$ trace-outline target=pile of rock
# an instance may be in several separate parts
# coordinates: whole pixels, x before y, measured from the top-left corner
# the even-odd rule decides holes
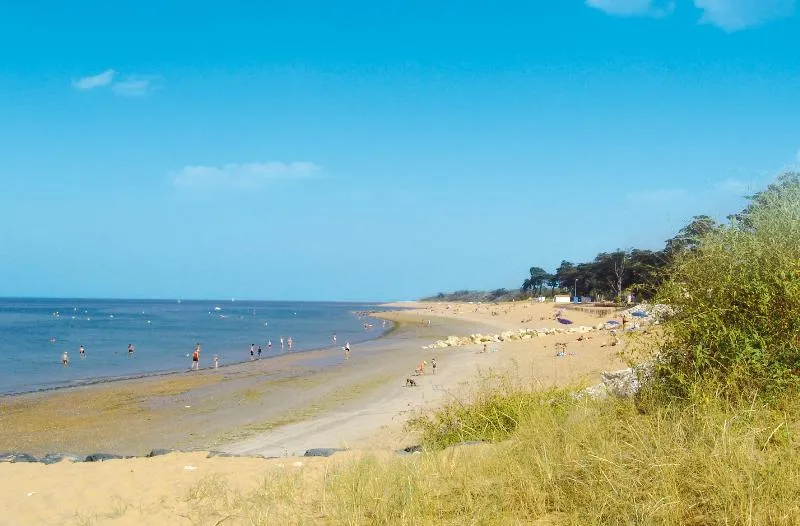
[[[624,311],[621,313],[629,319],[633,318],[634,319],[638,318],[644,323],[658,324],[667,317],[673,314],[673,309],[667,305],[661,304],[654,304],[642,303]]]
[[[624,398],[633,396],[637,394],[641,386],[641,382],[649,378],[651,373],[651,364],[646,363],[633,368],[629,368],[611,372],[607,371],[601,373],[601,383],[585,389],[578,394],[579,396],[584,395],[593,398],[601,398],[611,395]]]
[[[582,334],[598,330],[603,330],[609,328],[606,323],[600,323],[594,326],[580,326],[565,328],[541,328],[537,329],[527,328],[521,328],[515,331],[510,330],[495,334],[484,334],[478,333],[465,336],[450,336],[443,340],[439,340],[430,345],[423,346],[422,349],[438,349],[485,343],[497,343],[512,340],[527,340],[553,334]]]

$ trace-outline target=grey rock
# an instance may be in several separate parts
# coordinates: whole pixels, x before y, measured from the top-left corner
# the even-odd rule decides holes
[[[336,453],[341,451],[345,451],[344,449],[334,448],[313,448],[306,451],[304,455],[306,457],[327,457],[331,456]]]
[[[44,456],[40,461],[45,464],[54,464],[66,460],[73,462],[82,462],[84,459],[84,457],[72,454],[64,453],[50,453]]]
[[[168,449],[158,448],[150,451],[151,452],[146,455],[146,457],[150,458],[151,457],[162,456],[176,451],[173,449]]]
[[[21,462],[28,462],[26,463],[35,462],[39,462],[39,459],[31,455],[23,453],[0,453],[0,462],[14,463]]]
[[[396,450],[396,453],[400,455],[405,455],[418,454],[423,452],[423,447],[420,445],[413,445],[402,449]]]
[[[207,458],[218,457],[236,457],[240,455],[237,455],[225,452],[217,451],[209,451],[207,457]]]
[[[121,455],[106,453],[96,453],[87,456],[84,460],[86,462],[100,462],[108,460],[118,459],[131,458],[132,457],[126,457]]]

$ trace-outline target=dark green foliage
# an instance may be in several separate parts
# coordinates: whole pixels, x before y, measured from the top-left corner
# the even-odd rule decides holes
[[[670,270],[670,277],[660,289],[659,300],[674,308],[675,313],[665,326],[657,376],[662,381],[652,384],[665,389],[668,396],[685,397],[689,389],[697,383],[714,383],[725,396],[738,397],[763,396],[772,399],[789,387],[797,385],[800,378],[800,178],[790,175],[779,178],[779,183],[756,196],[751,204],[728,225],[711,229],[700,237],[696,245],[676,256]]]

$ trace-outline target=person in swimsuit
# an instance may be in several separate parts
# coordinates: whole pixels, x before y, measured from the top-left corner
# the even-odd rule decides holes
[[[69,361],[68,352],[66,351],[64,351],[62,355],[62,363],[64,366],[68,366],[69,365]]]
[[[257,351],[257,355],[258,359],[261,359],[262,352],[262,348],[261,345],[258,345]]]
[[[192,356],[192,370],[199,370],[199,362],[200,348],[201,348],[199,343],[197,343]]]
[[[79,348],[79,354],[81,358],[84,358],[85,356],[85,349],[83,345],[80,345]]]
[[[350,351],[350,347],[349,340],[344,347],[345,360],[349,360]]]
[[[129,358],[130,357],[132,357],[135,351],[134,346],[131,344],[129,344],[127,350]]]

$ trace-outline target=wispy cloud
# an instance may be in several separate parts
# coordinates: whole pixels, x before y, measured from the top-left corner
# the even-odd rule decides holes
[[[795,5],[795,0],[694,0],[695,6],[703,11],[701,22],[716,25],[727,31],[735,31],[776,19],[791,15]]]
[[[170,174],[173,184],[177,187],[205,187],[249,189],[262,187],[271,181],[293,179],[307,179],[315,176],[322,170],[319,166],[310,162],[293,162],[289,163],[277,162],[266,162],[262,163],[237,164],[233,163],[217,167],[200,165],[192,166],[187,166],[176,172]]]
[[[702,12],[699,22],[717,26],[728,32],[733,32],[764,23],[768,21],[788,16],[793,13],[797,0],[691,0],[694,6]],[[600,10],[610,15],[621,16],[633,16],[664,17],[672,14],[676,6],[676,0],[584,0],[587,6]],[[690,5],[690,0],[685,0],[686,6]]]
[[[586,0],[586,5],[593,8],[600,10],[608,14],[618,16],[640,16],[659,17],[668,15],[675,9],[675,3],[671,0]]]
[[[85,77],[72,81],[72,86],[77,89],[82,90],[89,90],[109,85],[113,80],[116,74],[115,70],[111,69],[107,69],[99,74]]]
[[[644,203],[648,204],[669,203],[685,200],[688,195],[687,191],[683,189],[655,189],[653,190],[646,190],[630,193],[627,196],[627,200],[632,203]]]
[[[91,90],[98,88],[109,88],[116,95],[128,97],[142,97],[153,91],[155,87],[154,81],[160,77],[154,76],[126,76],[121,79],[119,73],[113,69],[108,69],[99,74],[85,77],[72,81],[72,86],[77,89],[82,91]]]
[[[734,194],[745,195],[752,193],[754,185],[754,183],[731,178],[717,184],[717,189],[722,192]]]
[[[140,97],[145,95],[152,89],[152,84],[150,79],[126,79],[126,80],[114,83],[111,88],[114,94],[131,97]]]

